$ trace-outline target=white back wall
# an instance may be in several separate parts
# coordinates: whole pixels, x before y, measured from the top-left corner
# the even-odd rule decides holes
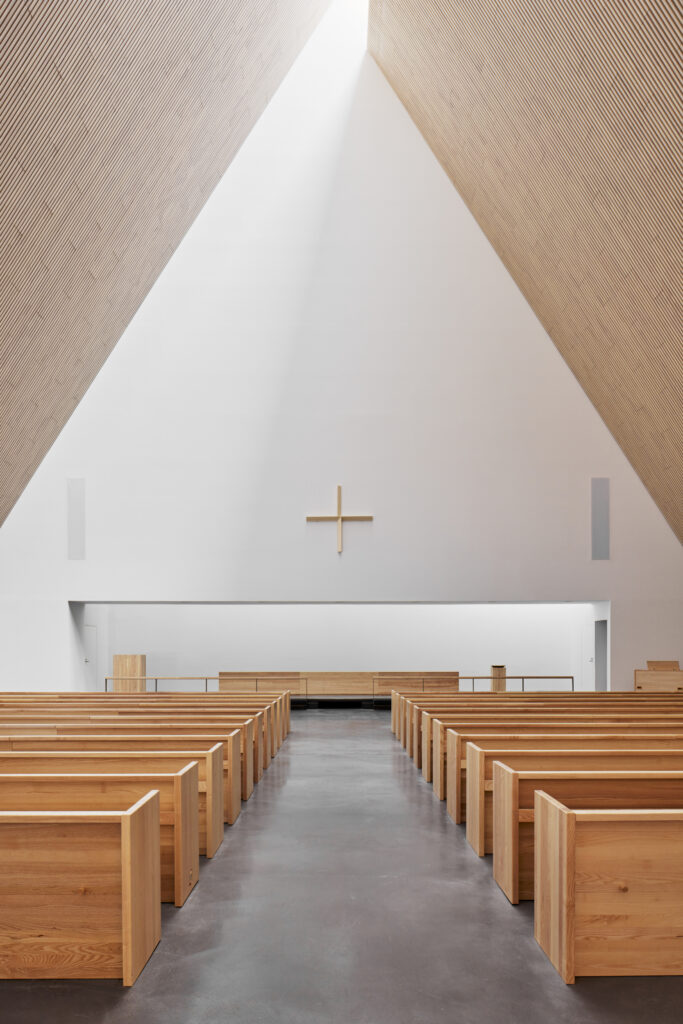
[[[263,604],[252,605],[85,605],[82,621],[98,628],[100,658],[96,687],[103,688],[105,675],[111,675],[113,653],[145,652],[149,676],[216,676],[220,670],[249,671],[326,671],[332,665],[339,671],[459,671],[464,675],[490,675],[490,664],[505,664],[509,675],[574,675],[577,689],[594,688],[593,639],[594,608],[588,604],[528,605],[414,605]],[[570,681],[547,681],[528,684],[546,688],[569,689]],[[187,688],[185,684],[166,683],[165,688]]]
[[[65,605],[71,601],[396,601],[495,602],[612,601],[612,686],[631,687],[633,667],[649,657],[683,658],[683,550],[365,50],[365,4],[339,0],[316,33],[0,531],[0,686],[83,686],[78,630]],[[590,561],[590,477],[611,478],[612,558]],[[66,480],[85,478],[86,512],[85,560],[67,561]],[[374,523],[347,527],[344,554],[337,556],[333,525],[304,523],[306,514],[332,512],[337,484],[343,484],[345,511],[375,514]]]

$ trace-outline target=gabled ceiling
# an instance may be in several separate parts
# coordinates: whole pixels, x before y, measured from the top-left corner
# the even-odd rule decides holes
[[[286,73],[330,0],[119,0],[115,3],[72,0],[16,0],[0,5],[0,439],[0,519],[2,523]]]
[[[369,49],[676,534],[683,543],[683,464],[682,153],[681,149],[683,20],[678,0],[604,0],[598,3],[587,0],[371,0]]]

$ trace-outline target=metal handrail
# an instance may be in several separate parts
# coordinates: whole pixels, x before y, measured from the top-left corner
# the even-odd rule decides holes
[[[521,680],[522,684],[520,692],[525,692],[525,682],[528,680],[540,679],[541,680],[571,680],[571,692],[575,692],[575,677],[571,675],[506,675],[502,677],[494,677],[489,675],[473,676],[459,674],[459,680],[472,680],[472,693],[476,692],[474,686],[474,680],[486,680],[490,681],[495,678],[501,678],[507,682],[509,680]]]

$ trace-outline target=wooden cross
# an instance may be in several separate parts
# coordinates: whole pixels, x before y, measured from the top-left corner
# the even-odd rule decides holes
[[[367,522],[373,520],[373,515],[367,515],[351,516],[342,514],[342,486],[337,486],[337,514],[329,516],[306,516],[306,522],[337,522],[337,552],[341,555],[343,548],[343,522]]]

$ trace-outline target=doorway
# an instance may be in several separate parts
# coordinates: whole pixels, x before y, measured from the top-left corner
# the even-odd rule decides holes
[[[83,629],[84,667],[84,673],[87,690],[95,690],[98,688],[97,683],[98,672],[97,659],[97,627],[93,625],[84,624]]]

